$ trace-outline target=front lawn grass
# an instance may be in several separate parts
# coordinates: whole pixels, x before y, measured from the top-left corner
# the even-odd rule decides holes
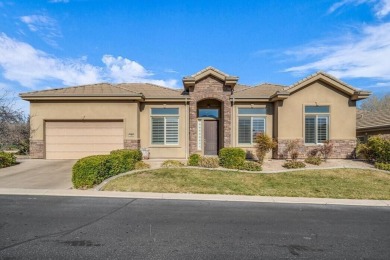
[[[167,168],[165,169],[149,170],[133,174],[120,177],[108,183],[103,189],[107,191],[155,192],[172,193],[228,194],[243,195],[277,196],[300,197],[335,198],[364,199],[378,199],[386,200],[390,199],[390,174],[372,170],[360,169],[341,169],[307,170],[281,173],[265,174],[203,169],[193,169]]]

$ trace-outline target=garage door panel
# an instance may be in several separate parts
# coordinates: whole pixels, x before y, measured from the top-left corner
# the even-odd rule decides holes
[[[113,150],[118,149],[122,149],[117,147],[121,144],[117,143],[109,143],[107,144],[87,144],[89,145],[81,144],[67,144],[55,145],[51,144],[47,145],[47,153],[56,152],[62,152],[60,151],[67,152],[73,152],[71,151],[78,152],[89,152],[87,151],[96,152],[100,152],[100,154],[106,154]]]
[[[118,149],[123,149],[123,143],[124,137],[123,132],[123,122],[105,122],[101,121],[97,122],[69,122],[46,122],[46,159],[77,159],[91,155],[104,154],[108,154],[110,151]]]
[[[123,135],[119,136],[111,136],[107,135],[109,136],[47,136],[46,141],[48,144],[56,144],[54,145],[63,144],[70,144],[99,143],[115,143],[115,144],[124,142],[123,141]]]

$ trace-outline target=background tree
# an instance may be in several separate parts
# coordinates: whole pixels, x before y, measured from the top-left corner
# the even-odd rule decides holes
[[[384,96],[380,97],[373,95],[363,101],[362,100],[361,106],[360,106],[362,110],[369,111],[375,111],[387,109],[390,109],[390,94],[385,94]]]
[[[15,101],[10,92],[0,90],[0,150],[12,149],[16,149],[25,154],[28,153],[28,148],[30,133],[30,129],[29,118],[25,116],[22,110],[15,108]]]

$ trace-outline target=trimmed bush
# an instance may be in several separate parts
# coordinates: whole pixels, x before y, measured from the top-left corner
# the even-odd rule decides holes
[[[322,162],[321,158],[317,156],[310,156],[304,160],[307,163],[314,165],[320,165]]]
[[[95,185],[99,184],[104,180],[111,177],[124,172],[130,171],[135,169],[135,163],[142,159],[142,153],[138,150],[116,150],[107,155],[101,155],[89,156],[81,159],[76,162],[72,169],[72,181],[75,188],[90,188]]]
[[[245,161],[246,153],[243,149],[239,148],[222,148],[219,152],[220,165],[223,167],[231,169],[239,169],[239,167],[243,165]]]
[[[390,163],[377,163],[379,162],[375,163],[375,168],[377,168],[383,170],[390,171]]]
[[[240,170],[251,171],[261,171],[262,169],[261,164],[257,163],[258,162],[249,161],[245,161],[243,165],[240,168]]]
[[[167,160],[162,163],[161,167],[166,168],[179,168],[184,166],[185,165],[181,162],[176,160]]]
[[[199,165],[200,167],[211,168],[218,168],[219,166],[219,158],[217,157],[201,157],[200,162],[199,160]]]
[[[294,161],[289,161],[285,162],[282,166],[288,169],[303,168],[306,166],[305,163],[298,161],[296,161],[292,160]]]
[[[16,159],[15,155],[11,153],[1,152],[0,153],[0,168],[3,168],[11,166],[16,164]]]
[[[148,169],[150,168],[150,165],[149,164],[144,162],[145,161],[139,161],[135,163],[135,170]]]
[[[110,155],[96,155],[92,156],[88,156],[78,160],[74,165],[72,169],[72,182],[75,188],[90,188],[102,182],[109,173],[111,169],[111,164],[109,161]]]
[[[198,154],[192,154],[189,156],[188,163],[187,161],[188,166],[199,166],[200,160],[201,160],[201,156]]]
[[[368,140],[366,144],[359,144],[357,148],[357,150],[358,154],[363,156],[364,158],[370,160],[368,161],[383,163],[390,163],[390,139],[380,135],[375,135],[377,136],[372,136],[368,138]]]

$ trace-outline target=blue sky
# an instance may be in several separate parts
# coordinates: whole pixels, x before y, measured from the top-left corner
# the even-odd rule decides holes
[[[45,0],[18,1],[0,0],[0,89],[10,90],[15,93],[100,82],[149,82],[175,88],[182,88],[181,79],[210,65],[232,75],[239,76],[241,84],[254,85],[265,82],[289,85],[319,70],[327,72],[358,88],[368,90],[379,96],[390,92],[390,0],[348,0],[330,1],[326,0],[272,1],[231,1],[227,0],[213,1],[163,1]],[[17,105],[27,110],[28,102],[18,101]]]

